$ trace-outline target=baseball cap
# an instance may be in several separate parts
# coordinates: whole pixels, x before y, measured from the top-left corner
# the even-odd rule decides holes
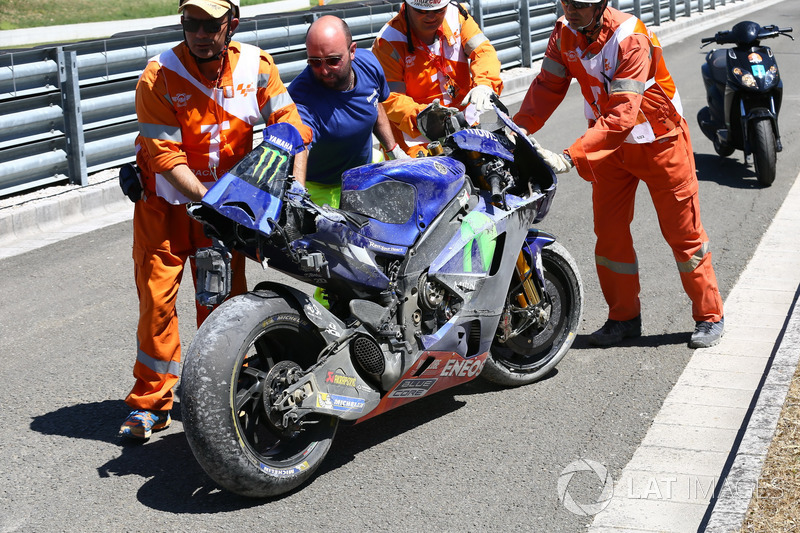
[[[406,4],[415,9],[428,11],[429,10],[439,10],[448,5],[450,0],[405,0]]]
[[[223,16],[235,6],[227,0],[187,0],[180,3],[178,11],[180,14],[187,6],[194,6],[199,8],[215,19]]]

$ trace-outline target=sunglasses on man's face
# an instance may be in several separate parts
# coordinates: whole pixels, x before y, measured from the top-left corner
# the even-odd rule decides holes
[[[199,31],[201,26],[206,34],[216,34],[221,30],[227,19],[206,19],[202,20],[187,18],[183,17],[181,23],[183,28],[186,32],[195,33]]]
[[[595,5],[595,3],[580,2],[573,0],[561,0],[562,4],[566,7],[566,6],[570,6],[574,9],[578,10],[587,8]]]
[[[337,67],[341,64],[343,60],[342,56],[331,56],[323,58],[317,58],[309,57],[306,62],[313,68],[319,68],[323,62],[329,67]]]

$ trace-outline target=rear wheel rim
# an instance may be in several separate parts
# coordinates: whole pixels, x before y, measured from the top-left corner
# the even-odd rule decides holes
[[[301,368],[290,360],[290,356],[309,348],[307,341],[298,346],[297,324],[290,321],[277,319],[257,333],[237,362],[232,397],[233,418],[241,445],[261,466],[276,469],[290,467],[302,462],[322,440],[329,439],[335,431],[336,425],[328,415],[310,415],[304,418],[305,423],[301,428],[289,429],[281,427],[282,416],[268,413],[265,405],[270,405],[274,400],[290,383],[281,384],[273,368]]]

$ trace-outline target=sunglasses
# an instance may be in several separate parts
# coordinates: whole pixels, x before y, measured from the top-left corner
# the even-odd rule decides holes
[[[309,57],[306,62],[313,68],[319,68],[323,62],[330,67],[337,67],[341,64],[343,60],[342,56],[332,56],[324,58],[315,58]]]
[[[205,33],[210,34],[215,34],[219,32],[227,21],[227,19],[206,19],[202,20],[186,18],[182,18],[181,23],[184,30],[190,33],[196,33],[202,27]]]
[[[578,10],[587,8],[595,5],[595,3],[580,2],[573,0],[560,0],[564,6],[570,6],[574,9]]]

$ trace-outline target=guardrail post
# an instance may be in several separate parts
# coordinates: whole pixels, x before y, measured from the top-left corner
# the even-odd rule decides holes
[[[675,21],[677,17],[677,5],[676,0],[670,0],[670,4],[669,8],[670,12],[670,19],[671,21]]]
[[[521,52],[522,56],[521,61],[522,66],[530,68],[532,65],[531,29],[530,22],[530,9],[528,0],[519,0],[518,6],[519,8],[520,23],[521,27],[520,32],[525,37],[521,39]]]
[[[698,0],[698,12],[702,14],[704,11],[704,0]]]
[[[619,0],[612,0],[611,4],[613,8],[618,9],[619,9]]]
[[[653,0],[653,23],[656,27],[661,25],[661,4],[660,0]]]
[[[83,186],[88,185],[88,179],[83,128],[83,123],[80,105],[79,81],[77,63],[77,53],[73,51],[65,52],[62,47],[58,47],[57,52],[59,71],[59,82],[61,93],[61,100],[65,126],[67,160],[68,164],[69,182]]]
[[[642,17],[641,4],[641,0],[634,0],[633,4],[633,8],[634,16],[637,18],[641,19]]]
[[[692,17],[691,16],[691,0],[685,0],[684,5],[684,16],[688,18]]]
[[[481,0],[472,0],[471,3],[472,7],[472,11],[471,15],[475,20],[481,31],[484,31],[483,14]]]

